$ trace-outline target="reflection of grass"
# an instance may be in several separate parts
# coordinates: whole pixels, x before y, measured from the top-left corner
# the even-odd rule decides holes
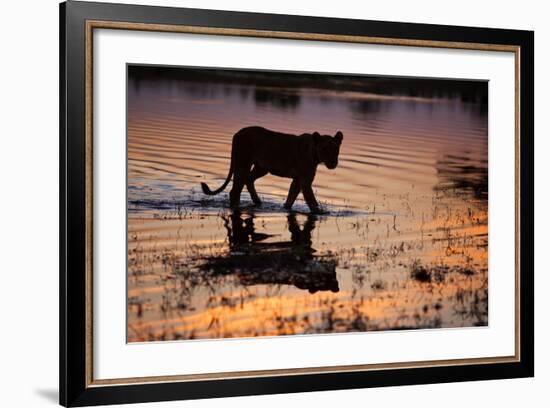
[[[412,265],[411,266],[411,277],[416,280],[420,282],[426,283],[432,281],[432,272],[422,265],[421,265],[419,260],[414,260]]]
[[[378,279],[379,280],[375,280],[371,285],[371,288],[376,291],[384,290],[387,288],[387,284],[385,281]]]
[[[427,283],[432,282],[432,280],[439,282],[443,282],[448,274],[453,273],[457,273],[466,276],[471,276],[476,274],[476,270],[469,266],[457,265],[452,266],[441,264],[434,264],[426,266],[421,263],[419,259],[415,259],[410,266],[411,277],[417,281],[423,283]]]

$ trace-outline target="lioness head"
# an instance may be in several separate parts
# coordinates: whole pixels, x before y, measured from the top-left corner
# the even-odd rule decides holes
[[[341,131],[338,131],[334,137],[327,135],[321,135],[317,132],[313,132],[313,138],[315,145],[317,156],[320,162],[324,163],[328,169],[333,169],[337,167],[338,163],[339,150],[343,139],[343,135]]]

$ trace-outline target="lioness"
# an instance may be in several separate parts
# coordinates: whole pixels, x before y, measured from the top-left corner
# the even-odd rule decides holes
[[[205,183],[201,183],[202,191],[208,195],[216,195],[225,189],[234,174],[233,184],[230,194],[230,204],[232,208],[238,208],[243,187],[246,186],[255,205],[261,205],[261,201],[255,189],[254,182],[269,173],[278,176],[293,179],[283,208],[290,210],[300,191],[301,191],[312,213],[317,213],[321,211],[312,189],[312,185],[316,172],[317,165],[323,162],[328,169],[333,169],[337,167],[340,147],[344,136],[339,130],[334,137],[317,133],[305,133],[299,136],[272,131],[261,127],[256,126],[243,128],[233,136],[230,168],[227,178],[221,187],[213,191]]]

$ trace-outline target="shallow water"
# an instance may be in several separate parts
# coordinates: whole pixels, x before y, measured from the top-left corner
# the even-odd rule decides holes
[[[341,90],[307,87],[263,86],[239,82],[201,81],[157,77],[134,79],[130,76],[128,87],[128,341],[141,341],[426,328],[488,325],[487,144],[487,115],[482,103],[454,94],[371,93],[344,86]],[[255,182],[264,206],[254,209],[245,188],[242,195],[242,211],[233,213],[228,207],[228,189],[216,197],[203,196],[199,182],[207,182],[214,190],[227,176],[232,135],[250,124],[295,134],[317,131],[332,135],[339,129],[344,135],[338,167],[333,171],[319,165],[313,188],[327,215],[310,216],[301,196],[290,214],[281,208],[291,180],[269,175]]]

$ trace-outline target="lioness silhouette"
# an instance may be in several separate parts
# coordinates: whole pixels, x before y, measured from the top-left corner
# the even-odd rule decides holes
[[[240,204],[240,197],[243,187],[246,186],[255,205],[261,205],[261,201],[255,189],[254,182],[269,173],[281,177],[291,178],[292,180],[284,207],[289,211],[301,191],[312,214],[322,212],[312,190],[312,185],[316,172],[317,166],[323,162],[328,169],[335,169],[338,164],[339,151],[343,138],[342,132],[338,131],[335,136],[321,135],[317,132],[311,134],[305,133],[298,136],[272,131],[261,127],[255,126],[241,129],[233,136],[230,168],[226,179],[222,186],[212,192],[206,183],[201,183],[202,191],[208,195],[215,195],[224,190],[233,176],[233,184],[230,194],[230,206],[237,209]]]

